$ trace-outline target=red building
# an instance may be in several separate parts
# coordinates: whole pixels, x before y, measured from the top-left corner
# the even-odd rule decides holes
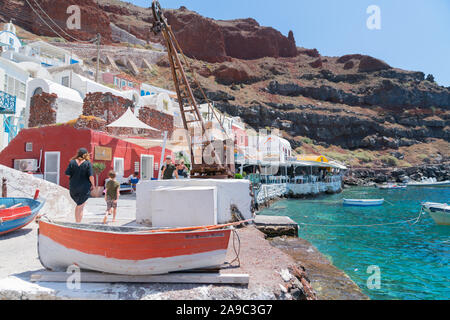
[[[64,174],[70,160],[76,153],[79,148],[83,147],[87,149],[91,156],[91,162],[102,162],[107,167],[99,177],[99,184],[103,185],[110,169],[116,171],[120,181],[121,177],[127,178],[135,171],[139,171],[141,179],[149,180],[158,176],[159,165],[162,151],[162,147],[145,148],[112,136],[106,133],[89,129],[77,129],[69,125],[55,125],[38,128],[23,129],[0,154],[0,164],[25,171],[31,172],[47,180],[68,188],[69,184],[69,177]],[[166,155],[172,155],[171,151],[166,149]]]

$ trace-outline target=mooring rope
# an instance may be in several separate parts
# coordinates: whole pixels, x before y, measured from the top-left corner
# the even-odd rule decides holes
[[[408,223],[411,226],[417,224],[420,220],[421,217],[423,213],[423,207],[422,207],[417,217],[413,219],[410,219],[402,221],[387,223],[372,224],[360,225],[351,225],[335,224],[337,225],[329,224],[316,224],[299,223],[297,224],[305,226],[326,227],[373,227],[391,225],[395,225],[404,223]],[[413,221],[415,221],[411,224],[409,223]]]
[[[230,266],[236,261],[238,261],[238,266],[236,267],[240,267],[240,254],[241,244],[239,236],[235,228],[233,227],[232,226],[233,236],[233,249],[235,253],[236,257],[230,262],[225,262],[224,265],[230,265]],[[236,249],[236,245],[235,241],[236,237],[238,241],[238,249]]]

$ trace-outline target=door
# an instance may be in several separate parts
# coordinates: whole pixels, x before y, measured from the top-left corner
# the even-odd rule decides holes
[[[141,179],[144,180],[151,180],[152,177],[153,179],[154,173],[153,167],[154,163],[154,157],[150,155],[141,155]]]
[[[124,159],[115,157],[114,160],[114,170],[117,176],[117,179],[120,183],[124,176]]]
[[[44,180],[54,183],[58,185],[59,185],[60,177],[60,152],[45,152],[45,159],[44,176]]]

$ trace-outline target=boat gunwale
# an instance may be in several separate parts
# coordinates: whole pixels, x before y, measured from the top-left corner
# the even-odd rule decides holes
[[[170,231],[164,232],[164,229],[156,228],[143,228],[139,227],[119,226],[109,226],[89,224],[78,224],[82,227],[77,227],[76,223],[64,222],[60,222],[50,221],[47,219],[41,219],[38,223],[42,222],[54,225],[58,227],[66,228],[76,230],[80,230],[92,232],[111,234],[124,235],[136,235],[147,236],[151,235],[174,234],[182,234],[205,233],[217,233],[227,231],[231,231],[231,228],[225,227],[222,229],[209,230],[205,230],[179,231]],[[136,230],[128,232],[96,229],[97,227],[102,228],[102,227],[111,228],[123,229],[127,228]],[[167,229],[173,229],[168,227]],[[160,232],[156,231],[163,230]]]

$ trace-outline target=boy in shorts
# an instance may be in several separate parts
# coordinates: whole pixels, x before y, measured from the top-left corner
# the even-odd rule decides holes
[[[107,204],[107,208],[104,219],[103,220],[103,224],[106,224],[108,216],[111,212],[112,210],[113,216],[113,224],[115,221],[117,210],[117,204],[120,194],[120,186],[119,182],[116,181],[116,174],[114,171],[110,171],[109,174],[110,179],[107,183],[106,185],[106,189],[105,200]]]

